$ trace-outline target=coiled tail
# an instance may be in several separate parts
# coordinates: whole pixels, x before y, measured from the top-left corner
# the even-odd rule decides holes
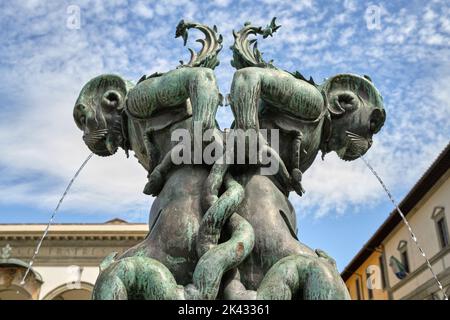
[[[175,279],[167,267],[158,261],[147,257],[141,257],[136,256],[129,257],[112,262],[110,266],[100,274],[93,291],[93,299],[96,300],[157,300],[173,300],[182,298],[182,287],[178,286]]]
[[[227,271],[238,266],[250,253],[253,249],[254,245],[254,232],[252,226],[242,217],[234,212],[227,224],[228,230],[232,235],[229,240],[210,249],[201,257],[193,274],[193,284],[185,287],[185,297],[188,299],[198,299],[205,300],[216,299],[223,275]]]
[[[280,260],[269,270],[260,285],[257,292],[257,299],[268,300],[290,300],[294,297],[304,300],[349,300],[350,297],[346,287],[335,266],[322,256],[317,257],[305,255],[291,255]]]

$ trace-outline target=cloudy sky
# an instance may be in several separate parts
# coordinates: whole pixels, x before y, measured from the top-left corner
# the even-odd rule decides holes
[[[370,75],[384,97],[388,120],[367,156],[400,201],[450,140],[450,6],[448,1],[323,1],[301,0],[283,2],[278,0],[253,1],[126,1],[1,1],[0,24],[0,139],[2,153],[0,159],[0,223],[46,222],[70,178],[89,153],[72,118],[73,104],[83,84],[91,78],[102,73],[116,73],[135,81],[145,74],[167,71],[177,66],[179,60],[188,60],[189,55],[181,40],[174,38],[175,27],[180,19],[192,20],[211,25],[216,24],[224,37],[224,47],[216,73],[222,94],[228,94],[233,72],[229,47],[232,43],[232,29],[239,29],[246,21],[265,26],[274,15],[282,26],[273,37],[258,42],[267,59],[274,59],[276,66],[292,71],[298,70],[320,82],[324,78],[342,72]],[[361,161],[344,162],[331,153],[322,162],[319,158],[304,176],[305,197],[291,196],[299,217],[299,238],[310,246],[323,249],[336,258],[340,270],[344,267],[390,213],[392,209],[376,180]],[[101,222],[117,217],[136,222],[146,222],[152,199],[141,193],[146,181],[146,174],[132,156],[128,160],[122,152],[108,158],[93,157],[79,177],[56,218],[56,222]],[[217,119],[223,128],[232,122],[230,108],[220,108]],[[79,29],[72,18],[78,9],[80,14]]]

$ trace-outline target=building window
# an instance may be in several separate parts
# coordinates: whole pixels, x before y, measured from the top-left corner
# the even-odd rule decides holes
[[[410,272],[410,268],[408,256],[407,246],[407,242],[403,240],[399,242],[398,248],[397,248],[400,254],[400,259],[406,273],[408,273]]]
[[[357,300],[361,300],[361,296],[360,283],[359,279],[357,278],[355,282],[356,289],[357,299]]]
[[[383,256],[380,255],[379,258],[379,262],[381,281],[383,291],[386,287],[386,281],[385,274],[384,261]]]
[[[406,250],[402,252],[401,253],[401,261],[404,267],[406,272],[409,273],[410,271],[409,265],[408,258],[407,250]]]
[[[368,296],[369,299],[373,299],[373,289],[371,288],[372,284],[370,282],[370,287],[369,285],[367,286]],[[367,270],[366,273],[366,283],[369,284],[369,280],[372,274]]]
[[[445,218],[441,218],[436,222],[438,229],[438,234],[440,239],[441,247],[441,248],[445,248],[449,243],[447,229]]]
[[[436,207],[433,211],[432,217],[435,222],[438,240],[439,241],[439,245],[441,249],[446,248],[449,244],[449,238],[446,219],[445,215],[445,211],[443,207]]]

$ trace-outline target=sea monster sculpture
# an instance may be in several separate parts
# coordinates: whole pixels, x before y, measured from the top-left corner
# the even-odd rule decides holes
[[[262,137],[260,148],[270,153],[279,165],[279,171],[271,176],[260,175],[259,166],[229,165],[218,161],[213,167],[204,164],[175,166],[171,160],[172,153],[179,152],[179,144],[170,141],[174,130],[182,128],[192,131],[194,123],[201,123],[202,130],[213,129],[213,142],[223,146],[223,133],[216,128],[215,115],[221,99],[212,70],[218,63],[217,55],[221,48],[222,39],[217,30],[200,24],[181,21],[177,28],[176,36],[182,36],[186,44],[188,28],[197,28],[207,36],[199,41],[204,45],[199,54],[191,50],[191,61],[170,72],[142,78],[135,86],[117,76],[105,75],[93,79],[82,89],[74,110],[75,121],[84,132],[84,141],[92,151],[101,156],[113,154],[119,147],[132,151],[150,175],[144,193],[157,195],[150,214],[150,231],[146,239],[120,256],[113,253],[103,261],[93,295],[95,299],[292,299],[346,299],[348,295],[332,259],[320,250],[312,250],[297,240],[295,213],[286,196],[293,190],[302,195],[301,175],[313,162],[319,150],[324,153],[335,151],[347,161],[356,158],[370,148],[372,135],[382,127],[385,115],[380,95],[368,78],[351,75],[337,75],[318,87],[312,80],[307,81],[299,73],[293,74],[280,70],[263,60],[255,44],[252,51],[247,38],[249,34],[271,35],[279,28],[273,19],[268,28],[257,28],[247,24],[235,36],[233,51],[233,64],[238,70],[235,74],[229,99],[236,119],[235,127],[244,130],[264,128],[281,130],[280,149],[276,150]],[[224,146],[228,152],[234,146]]]
[[[230,299],[249,299],[254,297],[264,299],[290,299],[294,297],[302,299],[348,299],[349,295],[332,258],[321,250],[312,250],[298,240],[297,235],[295,210],[287,198],[290,191],[295,191],[301,196],[304,191],[300,184],[302,175],[311,165],[320,150],[323,155],[334,150],[343,160],[353,160],[364,154],[372,144],[372,136],[380,130],[385,120],[385,113],[381,96],[369,77],[349,74],[340,74],[330,78],[318,86],[311,78],[307,81],[299,72],[293,73],[278,69],[272,62],[264,62],[255,41],[246,39],[251,34],[259,34],[266,38],[279,28],[274,18],[266,28],[255,27],[248,23],[238,32],[234,32],[235,42],[231,48],[233,52],[232,64],[237,70],[234,76],[229,99],[235,118],[235,128],[244,130],[244,135],[249,129],[279,129],[279,154],[262,138],[261,147],[274,154],[279,161],[279,173],[272,175],[262,175],[258,167],[218,164],[214,166],[208,179],[206,192],[211,200],[217,196],[220,177],[228,170],[245,189],[245,197],[236,212],[252,225],[255,235],[255,246],[248,258],[228,275],[224,296]]]
[[[192,49],[190,62],[164,74],[156,74],[143,78],[135,85],[115,75],[101,75],[89,81],[82,89],[74,108],[74,120],[83,133],[83,139],[91,151],[100,156],[108,156],[115,153],[120,146],[128,153],[130,149],[149,173],[149,180],[143,192],[157,195],[150,213],[150,230],[146,239],[120,256],[113,253],[100,265],[101,271],[93,293],[94,299],[215,299],[221,282],[221,275],[241,262],[253,248],[252,227],[237,215],[227,223],[232,238],[209,250],[211,246],[204,242],[198,248],[196,239],[204,217],[222,220],[220,228],[225,224],[224,216],[242,201],[243,189],[231,176],[225,176],[226,194],[233,196],[223,198],[205,213],[201,206],[202,184],[208,173],[208,168],[203,165],[190,165],[174,166],[170,164],[172,151],[176,150],[177,143],[171,142],[171,133],[178,128],[191,130],[195,122],[200,123],[203,129],[216,128],[215,116],[221,98],[215,80],[213,70],[219,63],[217,56],[222,47],[222,38],[217,33],[217,29],[196,23],[181,21],[177,27],[176,37],[182,37],[186,43],[188,29],[195,28],[204,33],[206,38],[200,40],[204,48],[197,54]],[[214,138],[220,140],[220,132],[216,129]]]

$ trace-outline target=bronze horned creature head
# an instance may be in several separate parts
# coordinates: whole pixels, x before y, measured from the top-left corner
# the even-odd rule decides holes
[[[386,116],[381,95],[375,87],[368,76],[361,76],[350,74],[339,74],[325,81],[320,87],[326,96],[331,120],[331,126],[327,139],[322,148],[323,153],[335,151],[341,159],[348,161],[356,159],[365,154],[372,144],[372,136],[378,132],[384,124]]]
[[[114,154],[119,147],[123,147],[125,142],[124,139],[122,121],[126,95],[132,84],[124,80],[120,76],[106,74],[93,78],[83,87],[75,104],[73,115],[75,121],[77,125],[83,132],[83,139],[85,143],[91,151],[100,156],[108,156]]]

